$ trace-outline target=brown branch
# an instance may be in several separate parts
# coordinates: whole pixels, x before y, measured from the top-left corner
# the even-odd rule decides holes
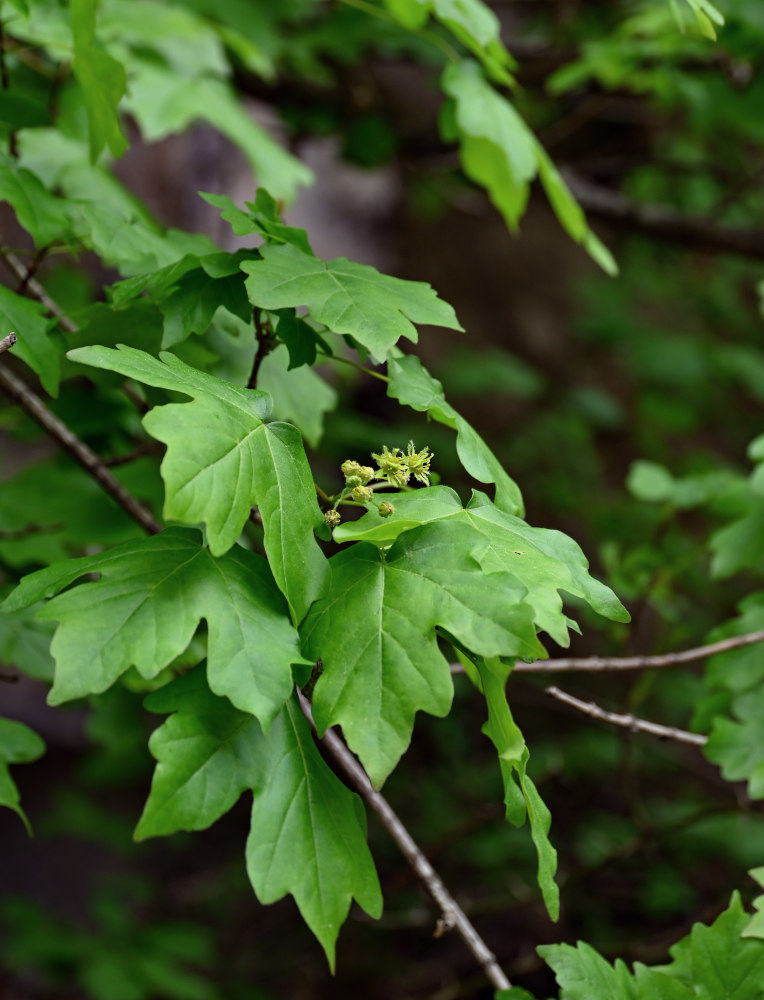
[[[607,220],[618,226],[694,249],[712,252],[727,252],[764,260],[764,228],[731,226],[719,223],[708,217],[692,217],[677,212],[668,206],[636,203],[614,190],[594,183],[576,174],[565,171],[564,176],[578,202],[591,215]]]
[[[546,673],[579,671],[596,672],[644,669],[654,669],[674,666],[707,658],[714,655],[764,641],[764,630],[758,630],[702,646],[665,654],[650,656],[646,655],[627,657],[605,657],[555,658],[533,661],[529,663],[518,661],[513,669],[517,673]],[[461,663],[452,663],[451,670],[452,674],[463,673],[464,669]]]
[[[0,353],[4,352],[11,348],[17,341],[17,336],[15,332],[11,332],[5,337],[0,341]]]
[[[255,389],[261,365],[267,355],[273,351],[277,344],[276,338],[271,328],[270,322],[261,320],[259,309],[255,308],[253,314],[257,345],[253,366],[247,385],[247,389]]]
[[[83,442],[57,417],[48,409],[40,398],[28,388],[24,382],[3,366],[0,370],[0,389],[19,404],[60,446],[72,456],[127,513],[134,520],[149,534],[161,532],[161,527],[148,509],[132,496],[114,476],[99,456]]]
[[[0,254],[7,267],[19,280],[22,284],[23,290],[28,292],[42,304],[51,314],[57,318],[61,327],[67,332],[72,333],[77,332],[78,328],[76,324],[66,316],[61,308],[48,294],[38,280],[31,275],[29,270],[15,254],[10,251],[0,247]]]
[[[508,989],[512,986],[492,953],[384,797],[373,788],[367,774],[335,731],[329,728],[320,740],[321,745],[343,776],[377,816],[443,914],[436,927],[436,937],[452,928],[456,929],[495,989]],[[310,703],[298,690],[301,709],[315,732]]]
[[[554,686],[545,688],[546,694],[578,710],[591,718],[613,725],[628,729],[632,732],[645,732],[663,739],[670,739],[680,742],[697,746],[704,746],[709,737],[673,727],[669,727],[638,718],[630,714],[619,714],[608,711],[593,702],[585,702]]]

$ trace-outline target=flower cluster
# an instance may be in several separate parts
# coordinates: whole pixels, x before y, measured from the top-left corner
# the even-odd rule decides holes
[[[372,457],[378,465],[379,473],[375,478],[384,479],[392,485],[401,488],[407,484],[411,475],[420,482],[429,485],[430,464],[433,456],[427,447],[418,452],[410,440],[406,453],[398,448],[390,449],[385,445],[381,454],[373,453]]]
[[[341,470],[345,478],[345,487],[335,499],[334,507],[325,513],[324,518],[327,525],[333,530],[342,520],[336,506],[342,501],[351,499],[358,503],[374,503],[374,486],[370,485],[374,479],[381,485],[388,484],[400,489],[406,486],[412,476],[421,483],[429,485],[430,464],[433,457],[426,446],[420,451],[416,450],[414,444],[410,441],[406,451],[396,447],[391,449],[384,445],[381,454],[373,453],[372,457],[377,465],[377,470],[349,459],[342,463]],[[395,506],[386,499],[375,506],[383,519],[392,516],[395,511]]]

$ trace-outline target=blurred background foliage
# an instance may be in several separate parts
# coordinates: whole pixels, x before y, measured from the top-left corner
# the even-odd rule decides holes
[[[23,0],[5,0],[1,8],[6,75],[0,117],[11,155],[18,127],[22,162],[68,198],[88,190],[127,223],[99,237],[96,208],[79,219],[81,242],[62,242],[55,206],[34,190],[28,208],[46,251],[35,253],[7,204],[2,207],[5,239],[68,316],[119,341],[119,315],[103,300],[102,285],[164,262],[168,238],[182,253],[199,232],[231,250],[236,244],[197,190],[253,198],[252,169],[262,183],[295,189],[316,174],[286,219],[307,228],[317,254],[341,254],[432,285],[454,306],[468,334],[426,331],[420,354],[455,406],[479,429],[524,492],[530,523],[567,531],[632,611],[632,625],[586,628],[573,647],[577,654],[661,653],[764,627],[763,327],[764,195],[764,9],[749,0],[719,0],[726,21],[715,42],[701,32],[688,5],[682,32],[664,0],[493,0],[506,45],[517,61],[512,99],[566,177],[620,267],[618,278],[605,276],[561,230],[536,188],[515,238],[484,194],[461,174],[455,148],[438,131],[442,30],[416,35],[375,14],[376,4],[304,0],[103,1],[98,30],[130,54],[126,125],[132,148],[108,170],[73,155],[85,132],[82,93],[53,58],[66,5],[33,2],[28,23]],[[2,1000],[199,1000],[290,997],[453,998],[491,995],[458,940],[432,937],[435,915],[382,830],[369,824],[387,906],[378,924],[355,911],[341,936],[335,979],[290,900],[261,909],[246,883],[239,845],[248,818],[244,802],[206,833],[134,845],[131,838],[151,771],[138,678],[74,709],[46,709],[44,683],[51,675],[46,629],[30,618],[0,631],[1,714],[29,723],[48,743],[45,757],[14,771],[36,836],[31,842],[10,810],[0,812],[3,945],[0,984]],[[612,709],[712,734],[707,752],[600,726],[545,697],[541,682],[512,679],[514,711],[532,749],[532,772],[552,812],[563,896],[561,923],[550,924],[533,882],[532,844],[501,820],[499,779],[478,706],[462,678],[448,720],[419,719],[413,747],[385,791],[515,981],[541,996],[554,995],[554,978],[535,953],[537,943],[584,938],[608,956],[659,962],[695,920],[712,921],[735,888],[755,894],[746,872],[764,858],[763,656],[754,645],[697,666],[637,674],[576,676],[567,687]],[[0,566],[6,586],[40,565],[129,537],[137,530],[67,458],[56,455],[35,426],[10,403],[0,410],[4,460],[0,493]],[[297,391],[286,418],[301,422],[329,491],[336,489],[339,462],[411,440],[433,449],[439,479],[469,495],[450,432],[388,399],[383,384],[347,367]],[[139,414],[107,378],[95,390],[66,370],[53,410],[102,455],[137,495],[159,509],[158,453],[140,439]],[[230,317],[198,332],[177,353],[212,370],[233,372],[237,331]],[[158,344],[157,312],[147,303],[140,344]],[[265,127],[295,156],[287,161]]]

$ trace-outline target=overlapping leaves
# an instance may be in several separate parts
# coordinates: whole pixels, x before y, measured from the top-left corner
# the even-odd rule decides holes
[[[571,237],[583,246],[596,262],[609,274],[617,273],[617,267],[611,254],[588,227],[584,214],[548,155],[514,107],[490,85],[478,64],[470,59],[449,64],[443,76],[442,87],[449,100],[442,118],[444,138],[459,140],[461,158],[465,173],[473,180],[485,187],[492,202],[501,213],[510,229],[515,230],[527,204],[531,181],[538,175],[552,207],[560,222]]]
[[[382,362],[390,349],[402,336],[417,342],[418,336],[415,324],[429,324],[461,330],[452,307],[439,298],[429,284],[404,280],[380,273],[375,268],[340,258],[327,262],[306,253],[290,242],[282,245],[265,245],[261,251],[262,260],[241,263],[248,276],[246,286],[252,305],[269,310],[306,306],[313,318],[336,333],[350,336],[378,362]]]
[[[474,428],[446,401],[441,383],[434,379],[415,356],[392,351],[388,358],[388,395],[457,431],[457,453],[466,471],[481,483],[495,484],[496,490],[495,502],[498,507],[510,513],[523,516],[523,501],[519,488]]]
[[[545,653],[536,636],[526,587],[510,572],[498,572],[486,578],[470,553],[476,537],[468,525],[436,522],[403,533],[385,554],[367,543],[351,547],[333,557],[331,583],[326,595],[313,606],[302,628],[305,655],[323,660],[324,670],[314,694],[314,714],[321,731],[338,722],[351,748],[358,754],[376,786],[382,784],[409,743],[416,711],[445,716],[450,707],[453,689],[448,663],[438,645],[435,627],[444,629],[478,656],[535,657]]]
[[[291,892],[307,922],[323,946],[333,968],[336,937],[354,896],[366,911],[376,917],[381,913],[381,893],[366,839],[365,815],[360,800],[341,783],[324,763],[313,742],[307,722],[294,701],[287,702],[265,735],[250,715],[236,710],[227,700],[215,697],[206,686],[203,667],[197,669],[150,696],[145,704],[153,711],[174,713],[152,736],[149,747],[158,761],[150,794],[136,832],[139,838],[207,827],[227,811],[247,788],[254,791],[251,827],[246,849],[247,870],[255,892],[263,903],[273,902]]]
[[[527,602],[533,609],[535,626],[545,631],[560,645],[568,646],[570,620],[563,612],[563,603],[559,591],[583,598],[599,614],[616,621],[628,621],[628,614],[610,589],[589,575],[586,558],[577,543],[559,531],[532,527],[522,520],[499,509],[477,490],[465,509],[454,491],[447,487],[431,487],[395,497],[395,514],[385,520],[373,509],[357,521],[342,525],[334,531],[338,541],[362,540],[382,546],[388,545],[403,532],[422,524],[437,521],[460,524],[469,529],[467,548],[476,568],[489,579],[494,572],[513,574],[528,590]]]
[[[291,663],[301,662],[296,634],[288,620],[285,606],[264,559],[239,547],[217,558],[200,545],[197,531],[175,527],[151,538],[128,542],[95,556],[61,562],[24,578],[2,607],[5,612],[21,609],[57,593],[87,573],[99,572],[99,581],[82,583],[49,601],[38,617],[60,622],[50,648],[56,662],[55,681],[48,700],[54,704],[106,690],[132,665],[146,678],[154,677],[186,649],[203,618],[207,623],[210,686],[217,694],[227,696],[237,707],[258,717],[266,725],[272,721],[292,689]]]
[[[581,942],[575,947],[566,944],[544,945],[537,950],[554,971],[561,989],[561,1000],[653,1000],[660,997],[669,1000],[732,1000],[760,1000],[764,978],[764,941],[740,937],[750,918],[742,906],[739,895],[734,893],[729,908],[710,926],[695,924],[690,934],[670,949],[673,961],[663,966],[648,967],[637,961],[632,974],[620,958],[613,966],[586,943]]]
[[[258,505],[263,522],[266,549],[274,579],[287,598],[295,621],[299,621],[323,587],[328,568],[312,532],[320,517],[312,478],[299,433],[290,423],[265,422],[269,400],[266,393],[239,388],[191,368],[169,354],[161,354],[162,361],[126,346],[116,350],[92,346],[69,352],[73,360],[118,372],[149,385],[177,391],[193,397],[192,403],[157,406],[143,419],[148,434],[168,445],[161,469],[166,488],[165,517],[190,524],[205,523],[212,554],[219,555],[227,551],[237,539],[253,505]]]

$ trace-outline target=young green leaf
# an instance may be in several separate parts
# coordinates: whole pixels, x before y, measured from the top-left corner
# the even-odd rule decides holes
[[[346,917],[353,897],[370,916],[378,918],[382,910],[381,890],[366,839],[365,815],[360,799],[348,790],[323,761],[312,739],[310,728],[296,703],[290,699],[269,732],[261,765],[265,777],[262,785],[255,789],[251,828],[246,850],[248,876],[261,903],[271,903],[291,892],[305,920],[322,945],[333,971],[337,933]]]
[[[341,723],[348,744],[359,756],[376,787],[381,785],[408,746],[417,710],[443,716],[450,708],[453,689],[448,663],[439,648],[435,628],[439,625],[477,655],[533,658],[545,654],[535,635],[526,588],[510,573],[483,574],[470,552],[480,537],[469,525],[439,521],[403,533],[384,556],[373,546],[360,543],[333,556],[331,583],[326,595],[312,607],[301,631],[306,656],[323,659],[324,671],[317,683],[313,702],[315,719],[322,733],[330,724]]]
[[[150,711],[173,713],[150,737],[149,749],[157,761],[150,794],[135,832],[135,839],[171,834],[179,830],[198,830],[207,828],[231,808],[245,789],[258,785],[261,779],[265,736],[254,715],[236,710],[228,699],[215,696],[209,689],[202,664],[189,673],[149,696],[144,704]]]
[[[189,77],[149,59],[132,58],[130,91],[124,102],[125,109],[134,116],[146,141],[153,142],[187,128],[194,122],[204,121],[224,135],[244,153],[259,183],[276,197],[292,202],[300,188],[312,183],[313,175],[309,167],[288,152],[257,122],[245,107],[228,81],[205,75]]]
[[[48,699],[52,705],[108,689],[131,665],[143,676],[151,679],[187,648],[202,618],[208,623],[208,676],[212,690],[268,725],[292,690],[291,664],[301,662],[296,633],[287,619],[285,606],[263,558],[239,547],[216,559],[200,545],[197,531],[173,527],[151,538],[128,542],[98,555],[59,563],[24,578],[2,605],[4,611],[25,607],[61,590],[86,573],[97,572],[102,576],[97,582],[86,582],[50,600],[38,617],[60,622],[50,649],[56,661],[55,682]]]
[[[12,809],[22,820],[31,837],[32,831],[29,821],[20,805],[20,798],[18,790],[8,770],[8,764],[31,762],[38,759],[45,751],[45,746],[41,738],[29,728],[20,722],[0,717],[0,805]]]
[[[531,181],[538,175],[559,221],[574,240],[582,245],[608,274],[617,274],[617,265],[608,250],[589,229],[584,215],[553,163],[530,129],[511,104],[490,85],[478,64],[469,59],[447,66],[441,86],[453,103],[446,106],[442,127],[454,127],[459,141],[462,164],[466,175],[485,188],[492,202],[503,216],[510,230],[515,231],[527,205]]]
[[[564,612],[560,591],[582,598],[599,614],[614,621],[629,621],[628,613],[612,590],[589,575],[587,560],[577,543],[559,531],[532,527],[522,520],[499,509],[482,493],[475,491],[465,510],[455,492],[446,487],[429,487],[396,496],[394,514],[384,519],[373,508],[356,521],[341,525],[333,532],[336,541],[369,541],[384,547],[389,544],[403,532],[422,524],[438,520],[467,524],[475,531],[469,549],[470,555],[487,576],[494,572],[511,573],[528,589],[526,601],[533,609],[535,626],[545,631],[560,645],[568,646],[570,620]]]
[[[237,387],[185,365],[171,354],[161,353],[161,361],[123,345],[119,350],[93,347],[70,351],[70,359],[114,371],[151,385],[191,395],[193,402],[155,407],[142,421],[148,433],[168,446],[161,470],[166,489],[165,516],[188,524],[206,523],[211,553],[221,555],[236,542],[253,505],[258,505],[263,521],[266,549],[275,580],[287,598],[296,623],[323,589],[329,567],[312,533],[320,518],[312,477],[299,432],[288,423],[265,423],[269,398],[266,393]]]
[[[560,1000],[691,1000],[701,997],[707,1000],[761,1000],[761,984],[764,980],[764,942],[743,937],[749,916],[743,909],[738,893],[734,893],[729,906],[710,927],[696,923],[689,934],[670,949],[673,961],[666,965],[650,967],[635,962],[633,975],[619,958],[613,967],[589,945],[580,941],[575,948],[567,944],[545,945],[536,949],[554,971],[562,990]]]
[[[374,360],[380,364],[392,346],[403,336],[415,342],[419,337],[414,323],[436,325],[458,330],[462,329],[451,306],[441,300],[427,283],[409,281],[382,274],[373,267],[338,258],[328,262],[302,252],[291,244],[263,246],[261,260],[242,263],[242,268],[249,276],[245,283],[253,306],[270,310],[306,306],[314,320],[324,324],[335,333],[349,335],[368,350]]]
[[[266,356],[259,371],[258,383],[262,390],[268,392],[274,400],[274,416],[295,425],[311,447],[317,447],[323,434],[324,416],[336,407],[338,399],[336,391],[319,374],[307,366],[289,371],[287,349],[281,345]]]
[[[263,186],[256,191],[255,203],[245,202],[249,212],[244,212],[227,196],[201,192],[200,195],[205,201],[221,210],[221,217],[230,224],[236,237],[258,233],[267,243],[284,244],[291,244],[306,254],[313,255],[305,230],[289,226],[282,222],[276,201]]]
[[[522,516],[524,510],[522,496],[517,485],[506,472],[489,447],[471,425],[446,402],[441,383],[434,379],[415,356],[390,353],[388,360],[388,395],[418,411],[426,412],[432,418],[457,431],[457,453],[466,471],[478,481],[487,484],[494,483],[496,488],[495,505],[511,514]]]
[[[499,659],[478,657],[476,663],[488,711],[488,719],[482,730],[490,738],[497,750],[505,791],[506,818],[515,825],[521,825],[527,812],[538,859],[538,883],[550,917],[556,921],[559,915],[559,890],[554,878],[557,866],[557,854],[549,839],[551,815],[526,771],[529,754],[523,735],[513,719],[505,694],[506,681],[511,668],[501,663]]]
[[[748,792],[752,799],[764,799],[764,692],[759,684],[754,690],[735,695],[731,708],[731,717],[723,716],[716,717],[704,751],[709,760],[720,767],[724,778],[729,781],[748,780]]]
[[[51,194],[34,173],[11,162],[0,162],[0,200],[6,201],[13,207],[19,224],[27,231],[38,246],[44,246],[62,238],[68,232],[69,223],[60,199]]]
[[[16,294],[4,286],[0,286],[0,339],[12,331],[17,333],[18,339],[13,349],[14,355],[22,359],[38,375],[45,390],[52,396],[58,396],[63,343],[61,336],[52,330],[53,323],[45,317],[45,310],[41,305]]]
[[[126,90],[126,73],[122,64],[94,44],[96,21],[96,0],[70,0],[70,15],[74,46],[73,72],[79,84],[88,119],[91,158],[94,162],[106,145],[114,157],[120,157],[129,146],[119,123],[117,107]]]
[[[752,901],[756,912],[741,932],[741,936],[745,938],[755,938],[764,940],[764,895],[760,895]],[[748,874],[757,882],[760,887],[764,888],[764,867],[760,867],[750,870]]]

